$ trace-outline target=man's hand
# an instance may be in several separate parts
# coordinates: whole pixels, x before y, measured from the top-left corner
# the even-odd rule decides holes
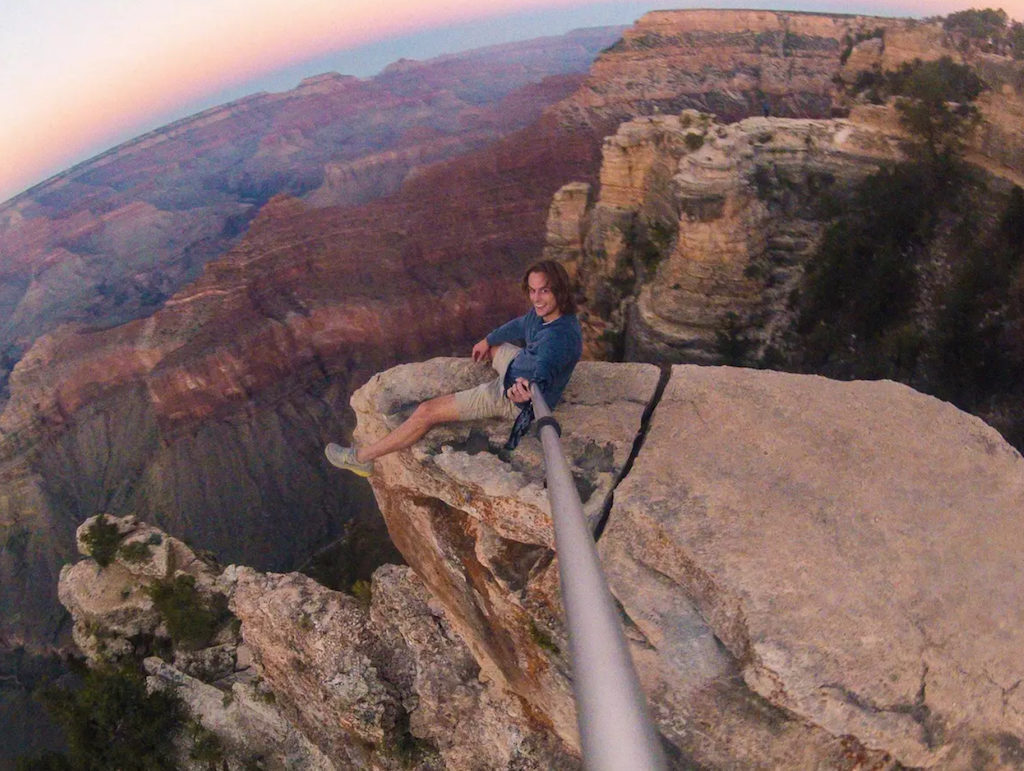
[[[495,347],[490,346],[485,338],[474,345],[472,349],[472,360],[478,362],[487,362],[492,360]]]
[[[520,404],[527,402],[531,400],[531,394],[530,383],[526,379],[519,377],[507,391],[508,398],[515,403]]]

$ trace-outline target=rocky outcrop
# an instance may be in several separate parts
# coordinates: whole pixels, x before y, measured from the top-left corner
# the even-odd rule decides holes
[[[1015,520],[1024,502],[1024,459],[984,423],[944,403],[892,382],[840,382],[812,376],[719,367],[676,366],[663,375],[650,365],[583,362],[557,410],[565,451],[586,511],[605,522],[598,551],[622,617],[633,658],[673,768],[1023,768],[1024,704],[1019,703],[1023,538]],[[578,763],[566,635],[557,586],[557,564],[538,440],[529,435],[511,456],[500,450],[506,425],[483,421],[437,428],[411,449],[377,460],[371,479],[390,531],[411,567],[382,566],[359,597],[332,591],[299,574],[265,574],[237,566],[220,572],[181,543],[129,518],[108,520],[122,539],[106,569],[89,560],[64,568],[60,592],[75,620],[77,638],[94,661],[143,656],[151,687],[174,687],[201,724],[218,736],[232,767],[257,758],[268,768],[575,768]],[[437,359],[380,373],[353,396],[361,442],[380,435],[422,398],[489,378],[484,368],[467,360]],[[169,633],[147,587],[181,576],[192,577],[204,596],[224,595],[233,617],[201,648],[156,644]],[[96,551],[92,520],[80,533],[84,551]]]
[[[819,378],[742,370],[677,367],[654,415],[644,448],[628,478],[620,486],[601,550],[624,610],[650,640],[670,640],[674,624],[659,614],[666,581],[691,600],[742,669],[744,681],[762,697],[837,736],[852,735],[869,747],[887,750],[903,765],[928,767],[1019,766],[1024,711],[1016,701],[1018,633],[1016,519],[1024,492],[1024,461],[992,428],[944,403],[893,383],[840,383]],[[637,589],[644,574],[655,580],[652,596]],[[657,680],[668,676],[663,661]]]
[[[625,123],[604,145],[600,197],[586,216],[587,228],[583,249],[566,255],[580,264],[577,280],[588,307],[585,322],[587,347],[598,354],[654,361],[721,361],[723,336],[744,334],[752,347],[763,350],[786,323],[786,300],[799,280],[828,220],[822,197],[841,201],[856,183],[885,163],[901,159],[903,136],[897,126],[877,125],[858,119],[811,120],[756,117],[725,126],[705,114],[689,111],[677,116],[654,116]]]
[[[536,438],[526,438],[514,454],[504,459],[495,453],[507,436],[508,426],[499,420],[480,425],[458,424],[435,431],[412,452],[387,456],[378,462],[380,473],[370,478],[395,545],[448,612],[458,633],[468,642],[485,676],[524,698],[532,705],[547,704],[539,713],[549,729],[564,741],[575,742],[574,714],[566,669],[566,646],[557,591],[557,575],[551,566],[553,534],[543,481],[541,448]],[[643,365],[622,366],[595,362],[580,365],[587,390],[570,383],[559,410],[568,430],[562,434],[587,517],[596,522],[601,519],[615,481],[628,459],[645,410],[658,384],[658,369]],[[401,420],[409,406],[424,398],[468,387],[494,376],[490,369],[464,360],[435,360],[422,365],[405,365],[376,376],[353,396],[353,406],[360,420],[355,439],[363,443],[373,440]],[[588,424],[586,433],[574,427]]]
[[[548,253],[579,267],[578,284],[588,310],[584,320],[586,348],[592,356],[659,362],[744,363],[761,360],[784,345],[788,301],[834,212],[864,176],[906,158],[910,143],[893,106],[858,103],[845,87],[917,59],[932,60],[945,55],[971,66],[989,86],[977,102],[984,120],[968,140],[967,157],[999,191],[1024,180],[1022,65],[1007,58],[955,46],[937,23],[753,11],[736,12],[682,11],[649,13],[594,65],[587,84],[556,108],[567,115],[612,116],[616,127],[604,143],[599,192],[592,207],[565,218],[558,200],[552,205]],[[567,241],[560,228],[583,227],[582,246]],[[648,113],[620,124],[617,119]],[[742,119],[725,127],[721,119]]]
[[[222,759],[230,769],[258,766],[269,769],[428,768],[574,768],[578,762],[558,741],[535,729],[534,721],[517,698],[480,679],[480,668],[421,583],[406,566],[381,567],[360,598],[330,590],[299,574],[265,574],[233,565],[222,572],[202,560],[183,543],[131,517],[104,519],[101,524],[121,533],[117,550],[104,567],[91,558],[66,567],[61,574],[60,598],[74,618],[75,640],[91,664],[141,662],[151,688],[172,689],[204,731],[212,733]],[[204,596],[229,599],[231,615],[213,638],[198,645],[179,645],[154,599],[153,587],[188,575]],[[179,768],[206,768],[193,755],[187,731],[179,739]],[[99,518],[92,518],[79,529],[79,547],[85,555],[97,550],[89,535]]]
[[[1020,768],[1024,710],[1017,700],[1023,623],[1018,605],[1022,547],[1015,519],[1024,504],[1024,460],[991,429],[949,405],[893,383],[843,382],[764,371],[676,366],[652,414],[638,454],[614,492],[599,548],[659,730],[677,754],[673,764],[718,768],[828,767]],[[557,567],[532,439],[504,461],[495,451],[501,432],[484,423],[436,430],[410,451],[378,460],[372,482],[393,539],[467,643],[485,674],[520,696],[550,731],[573,741],[564,634],[554,576]],[[557,413],[578,486],[592,474],[580,448],[605,445],[614,475],[645,401],[653,395],[656,372],[648,366],[582,363]],[[486,376],[468,362],[434,361],[381,373],[353,396],[360,441],[370,440],[398,420],[411,402]]]

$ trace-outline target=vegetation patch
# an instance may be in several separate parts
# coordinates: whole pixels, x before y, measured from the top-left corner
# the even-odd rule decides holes
[[[18,524],[7,529],[4,537],[3,550],[21,560],[25,558],[29,542],[31,538],[31,533],[25,526]]]
[[[217,734],[204,727],[199,721],[191,720],[187,728],[187,736],[191,744],[189,751],[190,759],[211,769],[219,769],[224,762],[225,754],[223,743]]]
[[[943,26],[947,32],[960,36],[962,49],[973,45],[982,50],[1011,56],[1015,59],[1024,59],[1024,24],[1011,20],[1003,9],[985,9],[969,9],[951,14],[944,19]]]
[[[748,335],[747,331],[738,314],[733,311],[725,313],[724,323],[716,333],[716,348],[724,363],[731,366],[739,366],[747,363],[748,358],[754,347],[754,342]]]
[[[360,579],[353,582],[350,591],[351,595],[359,601],[366,608],[370,607],[372,596],[371,582],[367,580]]]
[[[124,561],[131,563],[140,563],[148,561],[151,556],[151,548],[147,542],[139,541],[134,541],[120,546],[117,553]]]
[[[841,64],[845,64],[852,53],[854,47],[860,43],[870,39],[879,39],[884,40],[884,27],[877,27],[870,31],[860,31],[853,35],[847,35],[845,38],[845,45],[840,57]]]
[[[559,647],[548,632],[540,628],[533,619],[530,619],[529,630],[530,638],[538,647],[558,656],[561,652]]]
[[[195,577],[185,574],[181,574],[171,579],[157,582],[148,587],[147,591],[167,627],[169,635],[175,644],[190,649],[201,648],[208,644],[220,626],[229,616],[226,599],[223,595],[215,594],[207,598],[197,589]]]
[[[115,524],[109,521],[105,515],[101,513],[83,535],[82,539],[93,559],[103,568],[107,567],[113,561],[123,537]]]
[[[977,240],[966,252],[953,281],[945,293],[936,326],[936,340],[940,395],[967,409],[977,409],[996,394],[1017,395],[1024,383],[1024,191],[1016,186],[1012,191],[996,232],[988,239]]]
[[[85,671],[77,688],[47,688],[40,693],[40,699],[65,732],[68,748],[67,755],[52,753],[18,762],[18,771],[38,771],[64,769],[80,771],[104,771],[111,768],[126,771],[171,771],[176,768],[173,741],[175,734],[184,724],[186,713],[184,705],[176,695],[167,691],[148,692],[144,679],[137,671],[115,668],[99,668]]]

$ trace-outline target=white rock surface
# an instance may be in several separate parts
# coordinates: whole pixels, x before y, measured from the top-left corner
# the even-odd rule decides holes
[[[666,598],[686,595],[739,664],[747,684],[763,698],[838,736],[849,734],[911,766],[968,767],[971,758],[1022,757],[1020,737],[1024,735],[1024,603],[1024,461],[993,429],[947,404],[892,382],[839,382],[813,377],[749,370],[676,366],[637,462],[619,489],[601,547],[627,613],[666,656],[686,642],[688,626],[679,622]],[[637,583],[640,575],[657,577],[654,585]],[[687,644],[707,646],[703,632]]]

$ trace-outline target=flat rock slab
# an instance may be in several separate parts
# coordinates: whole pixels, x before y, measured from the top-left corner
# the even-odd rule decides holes
[[[408,452],[387,456],[376,461],[378,483],[417,490],[418,494],[434,496],[488,524],[503,537],[526,543],[553,545],[553,532],[544,477],[543,450],[533,428],[514,452],[501,451],[513,421],[496,419],[454,423],[435,427]],[[562,426],[562,444],[588,517],[596,520],[629,457],[641,426],[642,415],[654,396],[660,376],[659,368],[648,364],[618,364],[580,361],[553,414]],[[422,400],[472,387],[497,376],[489,366],[458,358],[436,358],[420,363],[401,365],[376,375],[352,395],[352,405],[358,417],[356,442],[365,445],[397,427]]]
[[[676,366],[653,417],[648,436],[632,470],[618,488],[601,551],[613,560],[631,560],[679,586],[738,662],[748,685],[763,697],[838,736],[853,735],[868,747],[890,751],[903,765],[958,766],[970,756],[998,763],[1024,755],[1024,601],[1024,459],[990,427],[948,404],[892,382],[839,382],[817,377],[718,367]],[[668,616],[646,613],[644,593],[631,586],[619,594],[626,612],[655,625]],[[675,630],[665,627],[656,636],[671,638]]]

